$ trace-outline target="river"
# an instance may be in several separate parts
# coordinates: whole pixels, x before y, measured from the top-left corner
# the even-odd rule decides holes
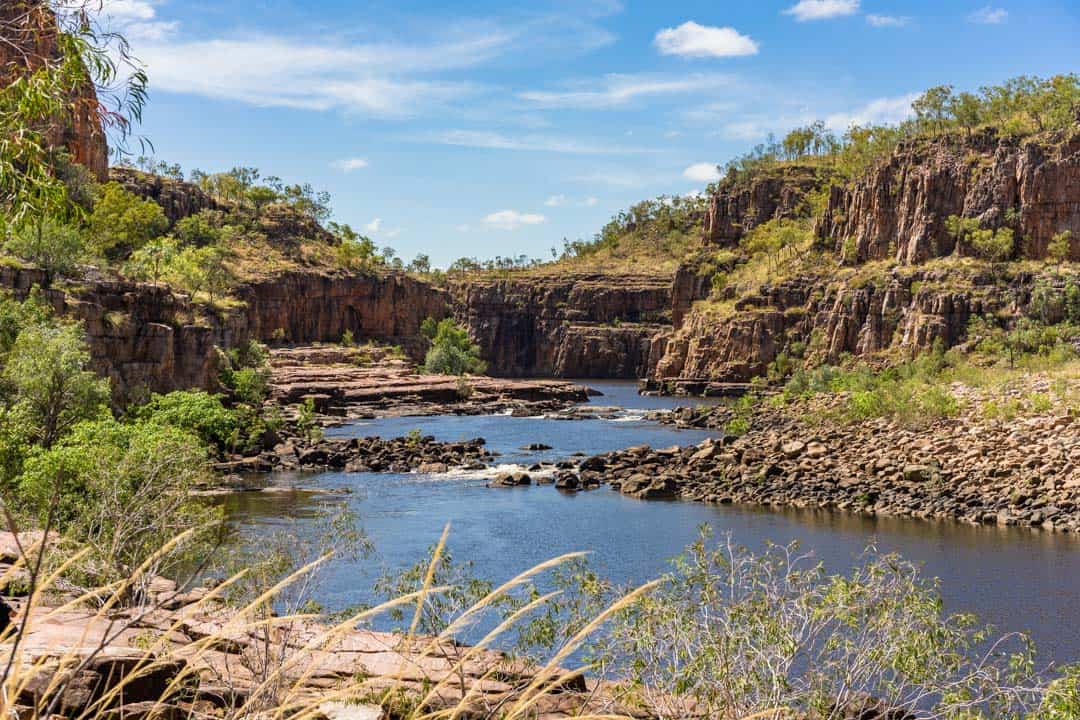
[[[485,474],[360,474],[330,473],[274,476],[274,484],[327,490],[349,488],[348,496],[295,490],[228,495],[223,502],[245,541],[255,542],[268,532],[287,526],[294,532],[312,532],[319,511],[344,502],[358,514],[364,531],[374,544],[375,555],[361,560],[333,560],[316,588],[316,599],[332,610],[375,599],[370,586],[379,574],[413,565],[436,540],[447,522],[452,523],[449,545],[455,557],[471,559],[475,575],[499,581],[563,552],[591,550],[591,563],[601,574],[618,583],[640,583],[659,575],[705,523],[752,549],[796,540],[834,572],[847,570],[870,544],[920,564],[928,576],[940,578],[946,610],[972,612],[1001,631],[1025,631],[1036,641],[1040,661],[1068,662],[1080,658],[1080,538],[1021,529],[896,518],[876,518],[832,511],[713,506],[677,501],[643,501],[626,498],[607,488],[567,495],[547,485],[504,489],[487,488]],[[591,402],[624,408],[616,420],[562,420],[500,416],[445,416],[394,418],[360,421],[331,429],[330,435],[396,437],[415,429],[444,441],[483,437],[506,465],[561,459],[577,452],[592,454],[643,444],[659,447],[700,442],[709,432],[677,429],[643,419],[643,410],[670,408],[687,401],[637,396],[633,383],[587,381],[605,394]],[[549,444],[551,450],[530,453],[520,448],[533,443]]]

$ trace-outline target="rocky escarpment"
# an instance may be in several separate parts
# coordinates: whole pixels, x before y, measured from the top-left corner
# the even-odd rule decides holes
[[[0,286],[24,299],[36,285],[57,312],[84,323],[94,369],[111,380],[115,401],[184,388],[217,389],[218,348],[236,347],[252,339],[263,341],[284,340],[292,342],[338,341],[347,330],[359,338],[371,338],[397,344],[422,355],[419,325],[426,316],[441,317],[448,313],[445,293],[412,278],[397,274],[349,275],[340,273],[296,272],[240,288],[238,294],[246,304],[229,312],[214,311],[163,285],[131,282],[88,276],[78,283],[48,283],[45,273],[37,269],[4,267],[0,269]]]
[[[451,312],[448,293],[414,277],[399,273],[377,273],[361,274],[312,270],[287,272],[266,280],[240,287],[235,294],[246,305],[234,327],[241,335],[265,341],[275,339],[294,344],[322,341],[337,342],[347,330],[357,338],[369,338],[402,346],[405,350],[422,356],[423,345],[418,329],[426,317],[443,318]]]
[[[1022,140],[1000,137],[992,130],[964,140],[948,137],[932,141],[922,139],[905,142],[885,161],[875,166],[867,175],[852,183],[833,187],[826,212],[816,230],[819,236],[839,249],[853,243],[858,261],[893,258],[903,263],[916,263],[957,252],[970,254],[969,248],[956,248],[956,240],[945,230],[946,219],[952,215],[975,218],[986,228],[1011,227],[1017,239],[1016,256],[1044,258],[1049,240],[1063,230],[1072,232],[1071,258],[1080,260],[1080,134],[1051,141]]]
[[[602,377],[641,378],[659,353],[653,338],[670,327],[671,288],[669,277],[661,275],[580,273],[561,276],[525,276],[502,279],[472,278],[452,284],[455,317],[469,328],[492,374],[506,376]]]
[[[823,186],[827,173],[820,167],[795,165],[783,167],[760,174],[747,181],[734,177],[722,181],[711,196],[704,226],[703,239],[706,245],[728,246],[737,244],[744,234],[759,225],[775,218],[803,216],[809,211],[804,205],[807,194]]]
[[[49,4],[27,0],[5,0],[0,6],[0,27],[5,35],[0,41],[0,86],[7,86],[15,79],[55,61],[60,56],[57,21]],[[72,94],[67,112],[43,129],[48,146],[65,148],[75,162],[84,166],[99,180],[106,181],[108,173],[108,146],[100,115],[101,108],[94,84],[87,77]]]
[[[179,220],[207,209],[213,210],[221,209],[221,205],[213,198],[196,185],[168,177],[147,173],[126,167],[114,167],[109,170],[109,180],[119,183],[128,191],[140,197],[153,200],[160,206],[171,224],[175,224]]]
[[[976,316],[1024,313],[1037,283],[1060,288],[1079,279],[1052,275],[1021,274],[1007,285],[987,273],[968,276],[956,269],[934,268],[895,268],[874,278],[850,270],[831,277],[805,276],[762,286],[756,294],[725,303],[699,306],[670,341],[654,375],[658,379],[706,379],[719,382],[741,382],[763,373],[778,354],[801,342],[818,361],[836,361],[845,353],[862,356],[896,348],[911,354],[932,348],[937,342],[947,349],[965,340],[969,321]]]
[[[197,320],[199,312],[185,296],[174,294],[163,286],[108,280],[88,281],[75,286],[47,286],[45,272],[34,269],[17,269],[5,266],[0,269],[0,285],[22,300],[37,286],[45,299],[57,312],[84,323],[93,369],[110,380],[114,397],[119,402],[153,391],[164,392],[184,388],[211,388],[215,386],[218,370],[216,345],[220,340],[220,333],[208,323]]]

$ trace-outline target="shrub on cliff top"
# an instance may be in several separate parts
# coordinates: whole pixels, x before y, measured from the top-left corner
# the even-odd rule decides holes
[[[152,200],[139,198],[114,181],[103,186],[89,220],[89,230],[97,250],[110,258],[125,257],[149,241],[163,234],[168,228],[168,221],[161,207]]]

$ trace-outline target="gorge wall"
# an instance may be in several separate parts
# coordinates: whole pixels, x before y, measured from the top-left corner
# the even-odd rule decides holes
[[[958,253],[971,254],[968,248],[959,247],[946,230],[946,219],[951,215],[979,219],[983,228],[1011,227],[1017,239],[1016,257],[1043,258],[1052,235],[1065,231],[1072,233],[1071,259],[1080,259],[1080,132],[1053,142],[1025,141],[1000,137],[990,130],[963,140],[909,141],[856,182],[832,187],[828,206],[817,230],[819,237],[841,250],[845,242],[854,244],[858,261],[890,259],[909,264]]]
[[[986,131],[971,138],[909,141],[855,182],[832,184],[826,211],[813,230],[818,241],[856,266],[821,270],[767,283],[745,297],[724,296],[687,308],[710,294],[709,279],[698,266],[686,265],[676,275],[673,292],[675,329],[651,377],[663,381],[743,382],[766,371],[768,364],[794,343],[802,343],[821,360],[835,361],[844,353],[860,356],[891,350],[911,355],[940,343],[947,348],[964,341],[969,320],[978,315],[1021,312],[1037,282],[1061,285],[1066,281],[1054,274],[1019,273],[1007,284],[986,271],[926,262],[934,259],[972,254],[947,234],[944,221],[951,215],[979,218],[982,228],[1011,227],[1016,239],[1014,258],[1044,259],[1049,239],[1059,232],[1071,232],[1070,258],[1080,260],[1080,133],[1042,142],[1011,140]],[[705,244],[734,245],[744,232],[771,218],[789,214],[809,189],[806,172],[799,172],[788,185],[773,176],[745,187],[722,187],[712,200],[710,214],[728,230],[720,232],[713,223],[705,238]],[[893,261],[897,264],[886,270],[874,261]]]
[[[644,376],[659,358],[662,342],[657,340],[671,330],[671,281],[667,275],[572,273],[562,275],[524,275],[498,279],[477,278],[454,282],[451,287],[455,317],[464,324],[480,347],[491,374],[506,376],[541,376],[593,378],[635,378]]]

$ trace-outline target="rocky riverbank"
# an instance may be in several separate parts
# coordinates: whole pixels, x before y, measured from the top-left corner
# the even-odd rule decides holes
[[[1055,531],[1080,532],[1080,420],[1060,406],[1035,410],[1025,398],[1051,396],[1050,382],[1036,376],[1016,387],[994,392],[956,385],[951,389],[963,408],[958,416],[929,421],[913,426],[881,417],[855,424],[831,418],[844,395],[821,396],[780,408],[762,404],[751,418],[749,431],[739,437],[723,434],[695,446],[654,449],[642,446],[585,459],[575,471],[580,478],[600,478],[622,493],[640,498],[681,498],[703,502],[829,508],[863,513],[1035,527]],[[665,421],[682,426],[724,428],[733,417],[730,407],[684,409],[666,415]],[[991,414],[986,408],[1015,407],[1015,417]]]
[[[227,475],[281,471],[308,470],[312,471],[381,472],[407,473],[413,471],[432,473],[443,473],[455,468],[484,469],[496,456],[484,447],[485,441],[480,438],[457,442],[438,442],[431,436],[384,439],[377,437],[355,438],[327,438],[309,439],[293,436],[256,455],[228,460],[216,464],[215,469]]]

